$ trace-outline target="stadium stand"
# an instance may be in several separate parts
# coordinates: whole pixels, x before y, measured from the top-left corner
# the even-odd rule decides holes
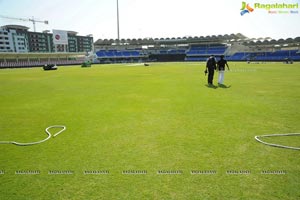
[[[141,57],[140,52],[138,51],[128,51],[116,50],[112,50],[104,51],[106,50],[101,50],[97,52],[96,51],[96,56],[97,54],[98,58],[119,58],[136,57]]]
[[[233,61],[282,61],[289,59],[296,61],[300,61],[300,55],[299,51],[300,41],[300,37],[293,39],[292,38],[275,40],[271,38],[267,38],[251,39],[239,33],[227,35],[210,36],[166,38],[125,39],[117,40],[111,39],[97,40],[94,45],[97,53],[97,59],[108,63],[113,62],[124,62],[157,61],[205,61],[209,55],[214,55],[216,56],[225,55],[228,60]],[[129,52],[134,52],[134,56]]]
[[[29,67],[33,67],[42,66],[51,63],[51,64],[60,65],[69,65],[78,64],[82,64],[84,60],[58,60],[54,61],[18,61],[0,62],[0,67],[3,68],[16,68]]]
[[[231,56],[227,57],[227,60],[232,61],[246,61],[248,56],[249,55],[245,52],[240,52],[236,53]]]
[[[186,56],[185,61],[204,61],[206,60],[208,56],[213,55],[217,56],[224,55],[227,48],[225,45],[215,44],[214,45],[204,46],[203,45],[199,46],[191,46],[191,48],[186,52]]]
[[[39,67],[43,66],[47,64],[64,65],[68,65],[81,64],[83,63],[85,59],[85,55],[81,53],[62,53],[64,54],[55,53],[57,54],[51,53],[2,53],[4,52],[0,53],[0,68],[13,68],[34,67]]]
[[[298,54],[297,53],[298,50],[277,50],[279,51],[269,52],[240,52],[226,58],[229,60],[234,61],[283,61],[287,59],[290,59],[295,61],[299,61],[300,59],[300,55]]]
[[[101,50],[96,52],[96,55],[100,63],[122,62],[136,62],[144,59],[144,58],[148,56],[146,54],[145,56],[141,50],[119,50],[116,49],[112,50]]]
[[[250,39],[240,33],[236,34],[212,36],[160,38],[128,39],[123,39],[117,40],[111,39],[97,40],[94,44],[94,52],[93,63],[118,63],[141,62],[156,62],[177,61],[200,62],[206,61],[207,57],[211,55],[219,56],[224,55],[228,61],[253,61],[262,62],[266,61],[279,62],[284,62],[287,60],[296,61],[300,61],[300,37],[276,40],[269,38]],[[72,53],[62,54],[50,53],[46,54],[40,53],[31,54],[13,53],[4,53],[0,52],[0,68],[23,67],[41,66],[47,64],[65,65],[82,64],[87,56],[85,53]]]

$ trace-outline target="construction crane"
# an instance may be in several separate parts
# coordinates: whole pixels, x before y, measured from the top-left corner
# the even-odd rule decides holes
[[[36,22],[40,23],[49,24],[49,22],[47,20],[43,21],[39,20],[35,20],[33,16],[31,17],[33,18],[19,18],[6,16],[0,15],[0,18],[10,19],[14,20],[27,21],[31,21],[33,24],[34,32],[36,32],[36,28],[35,24]]]

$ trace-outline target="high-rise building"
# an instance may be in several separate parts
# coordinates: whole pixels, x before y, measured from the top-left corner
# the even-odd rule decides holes
[[[44,53],[59,52],[88,52],[93,51],[93,39],[92,35],[84,36],[78,36],[77,32],[71,31],[67,31],[68,39],[68,45],[54,45],[53,40],[53,34],[48,31],[38,32],[32,32],[28,31],[28,27],[17,25],[7,25],[0,27],[0,52],[15,52],[19,53],[34,52]]]
[[[6,26],[0,27],[0,52],[29,52],[28,32],[28,27],[17,25],[8,25]]]

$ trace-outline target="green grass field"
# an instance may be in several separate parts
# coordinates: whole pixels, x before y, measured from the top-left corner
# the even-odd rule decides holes
[[[35,199],[51,200],[58,199],[155,199],[159,200],[164,199],[259,199],[300,199],[300,151],[267,146],[255,141],[254,136],[258,135],[278,133],[300,133],[300,105],[300,64],[287,65],[278,63],[260,64],[231,63],[231,71],[225,74],[225,87],[210,88],[206,86],[207,81],[204,75],[204,63],[154,63],[149,66],[124,64],[114,65],[94,65],[90,68],[72,67],[60,67],[55,71],[44,71],[40,68],[0,70],[0,141],[34,142],[46,138],[45,128],[52,125],[61,124],[66,126],[67,130],[58,136],[38,145],[22,146],[7,144],[0,144],[0,199],[30,200]],[[300,136],[268,138],[269,142],[300,147]],[[105,174],[84,174],[87,169],[110,172]],[[53,170],[60,172],[70,171],[74,174],[48,174]],[[41,174],[16,174],[17,170],[26,173],[37,170]],[[147,171],[147,174],[133,174],[140,171]],[[176,174],[158,174],[159,171]],[[132,170],[130,174],[123,174],[127,170]],[[200,174],[191,174],[193,169]],[[214,84],[217,78],[215,74]]]

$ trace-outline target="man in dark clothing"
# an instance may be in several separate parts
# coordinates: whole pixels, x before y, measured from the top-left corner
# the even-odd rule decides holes
[[[214,56],[212,55],[207,59],[206,66],[206,70],[205,72],[209,71],[208,72],[208,83],[209,85],[213,85],[214,70],[216,70],[216,61]]]
[[[218,80],[218,84],[222,85],[224,81],[224,79],[225,65],[226,65],[229,71],[229,67],[226,60],[225,60],[223,55],[222,55],[220,60],[217,63],[219,74]]]

